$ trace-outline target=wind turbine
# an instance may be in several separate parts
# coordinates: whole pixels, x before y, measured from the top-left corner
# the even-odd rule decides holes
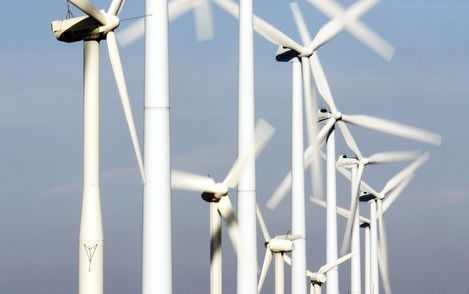
[[[265,242],[266,251],[261,272],[259,279],[258,290],[260,294],[273,257],[275,258],[275,294],[284,294],[284,259],[287,253],[294,250],[296,240],[303,238],[302,236],[290,234],[284,235],[278,235],[271,238],[263,217],[259,207],[256,207],[257,217],[262,230]]]
[[[389,199],[395,199],[407,185],[410,181],[417,169],[423,165],[429,158],[429,153],[424,153],[414,161],[386,182],[384,188],[379,192],[365,188],[363,193],[360,197],[360,201],[369,202],[370,206],[370,230],[371,238],[370,242],[371,268],[371,289],[372,293],[379,293],[379,274],[378,255],[381,256],[381,268],[385,292],[387,293],[391,293],[391,288],[389,279],[387,259],[387,250],[385,226],[384,227],[382,202],[384,198],[392,193],[397,193]],[[378,252],[378,224],[380,228],[380,252]]]
[[[246,249],[244,233],[239,227],[232,206],[229,196],[229,190],[234,188],[239,184],[239,180],[251,158],[260,154],[263,149],[274,133],[274,129],[269,124],[262,120],[259,120],[255,133],[255,141],[251,141],[245,152],[240,154],[225,178],[222,182],[216,182],[212,178],[179,171],[173,169],[172,176],[172,185],[175,189],[194,191],[202,193],[202,198],[206,201],[210,203],[210,211],[211,253],[210,268],[211,294],[221,294],[222,287],[221,280],[221,218],[226,220],[228,227],[228,233],[232,243],[238,255],[243,254]],[[239,242],[241,235],[244,242]]]
[[[332,270],[337,268],[340,265],[352,258],[357,252],[353,252],[343,256],[335,261],[322,266],[319,270],[315,272],[307,271],[305,276],[309,277],[311,285],[310,288],[310,294],[321,294],[322,290],[322,286],[327,282],[327,273]],[[291,260],[288,255],[284,255],[284,259],[287,264],[291,265]]]
[[[113,0],[107,12],[98,10],[92,3],[86,0],[68,0],[74,5],[88,15],[52,22],[52,30],[59,41],[70,42],[84,41],[84,47],[84,185],[79,242],[79,294],[103,294],[103,234],[99,184],[99,62],[100,58],[99,41],[106,39],[111,63],[136,155],[143,181],[145,181],[144,171],[141,154],[131,109],[121,62],[114,30],[119,26],[118,14],[122,10],[123,0]]]
[[[168,20],[169,22],[173,21],[189,11],[193,9],[195,24],[196,36],[198,41],[204,41],[213,39],[214,35],[212,9],[209,0],[174,0],[168,2]],[[119,44],[124,47],[136,41],[140,38],[144,36],[145,30],[145,20],[143,18],[136,21],[122,30],[121,31],[118,36]],[[150,15],[146,15],[143,17],[147,17]]]

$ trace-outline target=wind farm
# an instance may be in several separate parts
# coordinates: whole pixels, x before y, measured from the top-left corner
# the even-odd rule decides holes
[[[447,4],[382,0],[307,0],[267,2],[263,0],[60,0],[43,7],[35,2],[25,13],[26,21],[3,31],[6,41],[0,59],[0,85],[4,98],[0,105],[0,131],[5,135],[0,147],[0,177],[5,180],[0,211],[0,229],[5,241],[0,244],[0,293],[78,293],[82,294],[127,293],[291,294],[465,293],[469,260],[466,251],[469,241],[464,232],[469,204],[465,151],[469,141],[465,135],[469,64],[465,56],[469,43],[456,37],[463,34],[466,21],[463,11],[469,4],[451,0]],[[11,12],[20,11],[20,4],[10,3],[4,21],[9,22]]]

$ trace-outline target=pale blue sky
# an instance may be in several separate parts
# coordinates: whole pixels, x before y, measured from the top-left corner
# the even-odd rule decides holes
[[[351,128],[364,153],[389,150],[429,149],[432,157],[387,215],[391,279],[395,293],[468,293],[469,247],[466,225],[469,220],[468,141],[466,128],[468,124],[469,64],[469,2],[462,0],[384,0],[362,19],[396,47],[396,53],[391,63],[385,62],[347,33],[343,33],[319,52],[337,104],[346,113],[371,114],[430,129],[443,135],[443,145],[437,148],[379,134],[375,132]],[[59,43],[50,31],[50,20],[65,17],[65,0],[53,0],[44,5],[43,1],[10,1],[0,12],[2,43],[0,47],[0,135],[0,175],[2,186],[0,213],[0,283],[3,293],[27,293],[50,294],[75,293],[77,284],[77,245],[81,200],[82,166],[82,45]],[[171,24],[172,140],[173,166],[222,179],[236,156],[237,82],[237,22],[224,12],[214,7],[216,39],[200,44],[195,39],[192,13],[185,15]],[[105,234],[105,260],[106,294],[140,293],[141,231],[141,187],[131,145],[103,43],[101,85],[101,145],[102,197]],[[258,161],[258,200],[263,205],[290,167],[290,65],[274,62],[275,46],[255,36],[256,114],[275,126],[278,131]],[[208,207],[197,194],[176,192],[173,195],[174,293],[208,293]],[[143,72],[143,41],[121,50],[138,129],[142,132]],[[308,267],[317,269],[325,260],[325,211],[308,204]],[[297,34],[287,1],[256,0],[255,12],[297,40]],[[263,210],[272,233],[283,233],[290,228],[290,204],[286,201],[275,211]],[[224,274],[225,294],[235,293],[235,264],[231,246],[225,246]],[[378,188],[403,166],[371,167],[365,175],[367,181]],[[328,20],[305,1],[299,1],[312,33]],[[121,18],[143,15],[143,1],[127,1]],[[349,195],[346,183],[339,177],[339,203],[346,206]],[[349,274],[347,265],[341,271],[342,292],[346,292]],[[265,294],[272,289],[272,276],[268,276]],[[98,7],[107,8],[110,1],[94,1]],[[340,138],[338,152],[348,151]],[[259,261],[264,253],[259,239]],[[343,5],[349,5],[354,1],[342,0]]]

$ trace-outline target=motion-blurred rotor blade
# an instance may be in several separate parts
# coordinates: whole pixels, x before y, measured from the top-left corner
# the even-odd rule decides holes
[[[168,21],[172,21],[191,10],[195,8],[195,6],[199,4],[199,2],[195,0],[173,0],[169,2],[168,3]],[[200,0],[203,1],[205,0]]]
[[[362,0],[354,3],[349,6],[346,11],[347,16],[353,19],[356,19],[363,15],[377,4],[379,3],[379,0]]]
[[[342,216],[346,218],[349,218],[351,215],[350,211],[341,207],[337,206],[337,214]],[[310,201],[324,208],[328,207],[327,206],[326,202],[324,200],[316,198],[317,197],[310,197]],[[359,217],[359,221],[362,223],[370,223],[370,220],[367,218],[360,216]]]
[[[125,2],[125,0],[113,0],[108,10],[108,13],[115,16],[119,14],[122,9]]]
[[[379,35],[360,21],[358,20],[351,22],[347,23],[346,29],[354,36],[387,61],[391,60],[394,54],[395,50],[393,46],[389,44],[386,40],[382,39]]]
[[[345,123],[341,121],[338,121],[339,127],[347,145],[350,149],[355,155],[359,159],[361,159],[363,157],[356,142],[351,133],[349,129]]]
[[[205,192],[210,192],[214,193],[218,192],[215,187],[216,183],[212,178],[198,175],[190,173],[177,170],[172,170],[171,175],[171,184],[173,188],[181,190],[200,192],[200,193]]]
[[[318,134],[316,141],[317,141],[317,145],[313,143],[305,150],[304,155],[304,167],[305,169],[310,165],[313,160],[315,151],[317,153],[322,143],[325,139],[330,130],[333,126],[335,122],[335,118],[330,118],[326,124],[321,130]],[[278,205],[285,197],[289,191],[291,186],[291,171],[289,171],[267,202],[266,205],[271,210],[275,209]],[[318,145],[318,149],[314,148]],[[317,187],[321,187],[322,192],[322,185]]]
[[[385,185],[381,193],[382,195],[386,194],[395,188],[403,181],[407,178],[409,177],[421,166],[429,159],[429,153],[427,152],[418,157],[414,162],[411,163],[397,174],[388,181]]]
[[[317,52],[314,52],[310,59],[311,64],[311,68],[316,85],[320,94],[330,109],[332,113],[337,112],[337,108],[333,99],[328,82],[318,56]]]
[[[437,145],[441,145],[441,136],[437,134],[428,131],[403,124],[384,119],[379,118],[366,115],[343,115],[342,120],[346,122],[370,129],[385,133],[414,140],[432,144]]]
[[[336,36],[343,30],[344,26],[344,20],[339,17],[335,17],[323,26],[318,32],[312,41],[308,44],[308,48],[309,48],[315,51]]]
[[[145,20],[143,19],[139,19],[130,25],[119,31],[118,36],[118,41],[120,46],[125,47],[136,41],[140,38],[143,37],[145,29]]]
[[[319,146],[323,143],[326,138],[331,130],[334,126],[336,121],[336,119],[332,117],[331,119],[330,117],[324,126],[320,131],[317,136],[316,145]]]
[[[238,224],[229,196],[224,196],[219,200],[217,207],[221,215],[227,224],[227,228],[229,237],[234,248],[237,254],[244,251],[243,248],[243,244],[241,241],[241,235]]]
[[[337,3],[333,1],[327,0],[326,1],[322,0],[308,0],[306,1],[310,3],[314,6],[324,14],[328,16],[330,18],[332,18],[337,15],[344,14],[345,12],[342,6],[341,6]]]
[[[357,209],[359,201],[358,195],[359,191],[359,184],[361,181],[364,169],[364,164],[359,164],[357,171],[355,182],[352,185],[352,199],[350,209],[351,214],[347,221],[341,248],[341,254],[345,254],[348,250],[350,243],[351,236],[353,231],[353,227],[357,213]]]
[[[322,197],[322,178],[318,152],[319,147],[316,140],[318,133],[317,115],[318,111],[315,97],[313,92],[312,85],[309,59],[305,57],[301,57],[303,77],[303,84],[305,105],[304,107],[306,116],[306,126],[308,142],[313,149],[312,151],[311,158],[312,164],[310,169],[311,173],[311,183],[313,192],[313,196]]]
[[[290,38],[285,34],[262,19],[255,15],[254,14],[253,21],[253,28],[256,32],[275,45],[284,47],[292,49],[298,52],[302,52],[304,48],[299,44]],[[239,5],[231,0],[213,0],[214,3],[233,16],[233,17],[238,18],[239,16]]]
[[[391,291],[389,276],[388,256],[387,245],[387,237],[385,224],[383,216],[382,201],[381,199],[378,199],[377,202],[378,217],[379,235],[379,247],[381,259],[380,260],[382,264],[382,276],[384,284],[384,288],[387,289],[386,293],[390,293]]]
[[[266,204],[267,207],[272,210],[276,208],[278,205],[284,198],[287,194],[290,189],[291,185],[291,171],[290,171],[277,188],[269,199]]]
[[[265,255],[261,272],[259,279],[258,286],[258,293],[261,293],[262,288],[267,274],[272,260],[272,253],[269,248],[266,248],[266,252]]]
[[[375,195],[380,195],[380,193],[375,190],[368,185],[367,183],[362,180],[360,183],[360,190],[365,191],[370,194]],[[351,175],[350,171],[346,170],[346,169],[341,167],[337,167],[337,171],[350,181],[351,181]]]
[[[115,33],[112,31],[107,34],[107,42],[110,60],[114,74],[124,112],[126,118],[130,133],[134,149],[140,170],[143,182],[145,182],[145,176],[143,163],[141,151],[138,139],[134,120],[128,95],[124,74],[116,40]]]
[[[397,162],[415,160],[420,154],[421,156],[421,152],[415,151],[400,151],[396,152],[386,152],[376,153],[368,157],[368,164],[386,163]]]
[[[381,245],[378,241],[378,264],[380,275],[382,279],[384,291],[387,294],[392,294],[391,285],[390,287],[390,282],[387,269],[386,269],[383,261],[383,257],[381,253],[381,249],[380,248]]]
[[[143,18],[136,21],[119,32],[118,37],[119,44],[124,47],[127,46],[136,41],[144,35],[145,27],[145,19]],[[197,3],[193,0],[173,0],[168,3],[168,20],[172,21],[191,10]]]
[[[387,210],[394,202],[408,185],[412,180],[414,178],[415,174],[413,174],[408,177],[402,182],[393,190],[389,193],[383,201],[383,212],[386,212]]]
[[[210,4],[209,0],[201,0],[194,8],[195,25],[197,40],[200,41],[204,41],[208,40],[213,39],[214,35],[214,28],[213,23],[212,8]]]
[[[88,15],[103,25],[106,25],[107,21],[105,15],[92,4],[92,3],[87,0],[67,0],[71,3],[86,14]]]
[[[271,237],[268,230],[266,225],[262,214],[257,204],[256,205],[256,214],[262,231],[264,239],[265,242],[269,242],[271,239]]]
[[[357,253],[355,252],[353,252],[343,256],[335,261],[325,265],[320,268],[317,272],[319,274],[325,274],[330,271],[334,269],[340,265],[341,264],[347,261]]]
[[[306,45],[311,42],[311,36],[307,27],[303,16],[297,2],[291,2],[290,4],[290,8],[293,14],[296,25],[301,37],[303,45]]]
[[[270,124],[263,120],[259,119],[256,126],[254,142],[248,147],[244,153],[239,155],[238,159],[236,160],[228,174],[223,182],[227,187],[231,188],[235,188],[242,173],[242,172],[249,160],[254,160],[262,151],[267,143],[271,138],[274,134],[275,130]]]

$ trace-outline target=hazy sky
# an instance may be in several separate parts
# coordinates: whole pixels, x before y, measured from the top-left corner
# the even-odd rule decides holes
[[[363,20],[397,48],[392,63],[387,63],[345,31],[319,51],[337,106],[345,113],[371,114],[426,128],[443,135],[443,145],[438,148],[351,127],[364,154],[392,150],[425,149],[430,151],[432,158],[417,174],[416,178],[386,215],[388,230],[391,280],[395,293],[469,293],[467,274],[469,270],[469,239],[466,226],[469,220],[467,140],[469,79],[469,2],[465,0],[386,0],[364,16]],[[50,30],[50,20],[65,18],[66,0],[48,1],[8,1],[0,11],[2,43],[0,47],[0,135],[0,175],[2,186],[0,212],[0,277],[1,293],[36,294],[77,293],[77,245],[81,203],[82,159],[82,43],[68,44],[57,42]],[[173,167],[223,178],[236,157],[237,115],[237,22],[230,16],[214,6],[216,39],[199,44],[195,38],[192,12],[173,22],[170,29],[172,137]],[[105,293],[119,294],[140,292],[142,190],[130,139],[103,42],[101,76],[101,189],[105,236]],[[284,233],[290,229],[290,203],[286,200],[273,212],[263,206],[290,167],[290,65],[274,61],[276,47],[255,35],[256,115],[276,126],[277,132],[257,162],[258,198],[272,234]],[[173,192],[173,276],[174,293],[208,293],[209,238],[208,205],[195,193]],[[143,95],[143,40],[121,51],[139,133],[142,134]],[[317,269],[325,260],[325,213],[321,208],[307,204],[307,223],[308,268]],[[256,13],[299,41],[287,1],[257,0],[254,5]],[[224,243],[224,293],[235,293],[235,260],[231,245]],[[404,165],[369,168],[363,177],[378,189]],[[305,1],[299,1],[312,34],[328,19]],[[144,1],[127,1],[121,18],[143,15]],[[348,205],[349,187],[338,175],[338,203],[343,206]],[[348,289],[348,264],[340,270],[341,289],[344,294]],[[272,275],[268,276],[264,293],[272,292]],[[107,9],[111,1],[96,0],[95,5]],[[259,234],[259,263],[263,259],[264,249]],[[339,153],[348,152],[340,137],[337,149]],[[340,235],[346,223],[340,218]],[[341,0],[342,4],[349,5],[355,1]],[[122,22],[122,28],[132,22]]]

